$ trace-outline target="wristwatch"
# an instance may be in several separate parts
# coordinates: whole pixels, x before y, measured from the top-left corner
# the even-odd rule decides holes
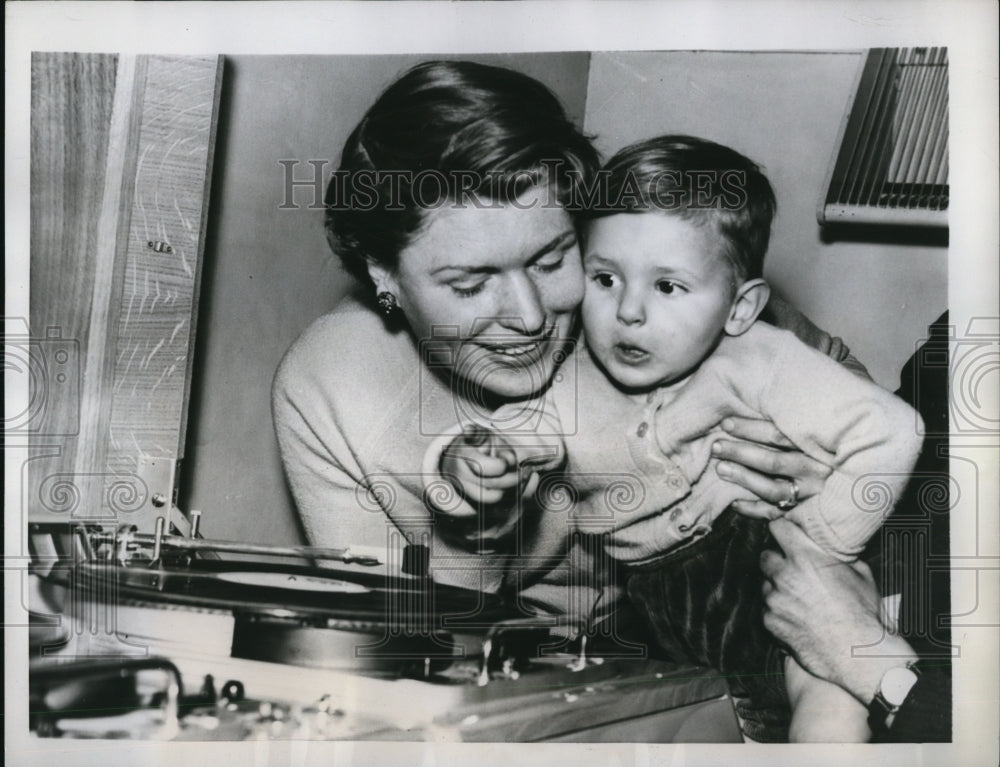
[[[897,713],[918,680],[921,673],[917,661],[911,661],[903,666],[896,666],[889,669],[883,674],[875,695],[869,706],[868,726],[874,734],[887,731],[892,725]]]

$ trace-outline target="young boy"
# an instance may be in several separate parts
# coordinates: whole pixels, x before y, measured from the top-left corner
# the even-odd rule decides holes
[[[584,256],[586,287],[582,316],[587,351],[576,354],[577,376],[569,383],[556,382],[543,398],[513,414],[508,406],[484,424],[458,426],[465,436],[438,442],[424,464],[449,478],[465,498],[488,505],[513,485],[545,509],[547,488],[571,489],[570,526],[603,536],[606,552],[626,565],[629,594],[665,650],[743,676],[754,696],[767,693],[756,681],[775,657],[773,642],[762,628],[758,555],[767,542],[766,522],[737,516],[727,507],[750,493],[720,478],[711,451],[725,417],[768,418],[801,451],[826,464],[832,471],[821,493],[800,502],[792,481],[786,511],[822,547],[847,561],[856,557],[901,493],[921,447],[919,416],[899,399],[797,340],[792,334],[756,321],[770,294],[761,272],[776,203],[769,183],[754,163],[727,147],[684,136],[664,136],[623,149],[604,169],[604,196],[586,230]],[[839,687],[809,675],[789,658],[784,679],[792,707],[791,740],[867,740],[864,708]],[[497,459],[510,470],[497,472]],[[536,475],[559,466],[562,472]]]

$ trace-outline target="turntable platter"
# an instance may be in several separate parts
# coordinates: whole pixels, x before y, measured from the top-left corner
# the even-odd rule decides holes
[[[229,560],[195,560],[183,565],[127,565],[105,560],[91,560],[51,572],[48,578],[99,601],[111,598],[117,621],[115,633],[107,638],[112,645],[123,640],[178,660],[207,654],[396,678],[434,671],[460,657],[474,657],[481,654],[483,638],[496,624],[518,616],[499,596],[438,584],[427,578],[363,574],[314,567]],[[197,627],[224,619],[229,623],[209,632]],[[82,608],[89,614],[101,614],[102,605]],[[210,653],[201,645],[214,642]]]
[[[299,574],[253,570],[218,572],[216,576],[219,580],[242,585],[270,588],[283,588],[298,592],[307,591],[359,594],[369,593],[373,590],[360,584],[344,580]]]

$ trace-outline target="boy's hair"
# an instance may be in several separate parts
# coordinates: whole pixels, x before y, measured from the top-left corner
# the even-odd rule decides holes
[[[571,120],[553,93],[533,77],[508,69],[465,61],[429,61],[411,68],[383,92],[345,142],[336,185],[332,178],[326,193],[326,227],[328,240],[348,271],[370,284],[366,263],[369,259],[391,269],[397,268],[399,255],[419,232],[430,210],[440,202],[469,192],[496,203],[508,203],[533,184],[548,183],[558,203],[580,196],[575,187],[589,183],[599,167],[599,157],[589,140]],[[440,183],[429,202],[410,182],[421,174],[431,172]],[[339,184],[365,192],[361,204],[336,204]]]
[[[761,277],[776,203],[772,187],[756,163],[730,148],[710,141],[683,135],[666,135],[630,145],[614,155],[600,172],[600,200],[587,211],[587,218],[595,219],[620,213],[662,212],[714,228],[727,244],[725,256],[732,262],[738,282]]]

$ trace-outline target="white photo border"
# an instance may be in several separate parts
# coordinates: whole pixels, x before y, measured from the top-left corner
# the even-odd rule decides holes
[[[128,3],[82,2],[7,3],[6,12],[6,317],[28,317],[28,140],[31,52],[35,50],[193,54],[296,53],[307,54],[440,53],[641,50],[836,50],[901,45],[941,45],[949,47],[952,161],[951,229],[949,252],[949,323],[962,330],[973,317],[998,317],[998,173],[997,4],[988,0],[841,2],[775,0],[712,2],[471,2]],[[655,745],[372,743],[287,742],[162,744],[121,741],[32,741],[26,737],[27,631],[5,631],[6,675],[5,746],[12,764],[199,764],[222,759],[251,764],[316,764],[335,765],[415,763],[544,764],[571,759],[597,765],[706,764],[827,764],[869,759],[885,764],[997,764],[998,708],[998,519],[982,518],[978,605],[986,623],[954,631],[963,655],[955,664],[954,744],[938,745],[862,746]],[[980,476],[989,478],[979,500],[985,509],[998,509],[996,449],[985,443]],[[5,511],[20,505],[19,468],[6,461]],[[20,595],[5,587],[5,624],[19,623]],[[18,412],[28,393],[13,388],[5,394],[8,412]],[[20,531],[6,526],[5,552],[17,550]],[[7,586],[17,586],[17,577],[4,579]]]

